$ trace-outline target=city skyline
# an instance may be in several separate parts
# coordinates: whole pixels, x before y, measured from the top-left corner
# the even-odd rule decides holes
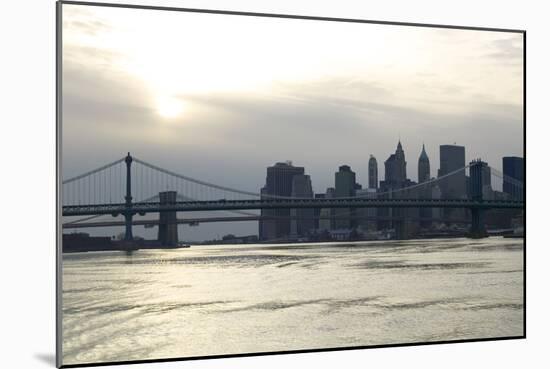
[[[333,176],[340,165],[349,165],[364,188],[368,186],[368,163],[371,153],[378,159],[378,180],[384,180],[384,163],[400,139],[408,160],[407,177],[418,182],[416,164],[423,145],[430,160],[431,176],[436,177],[439,164],[439,144],[454,144],[466,146],[465,162],[481,158],[502,172],[502,156],[523,156],[523,43],[521,34],[366,24],[303,22],[294,20],[165,12],[150,12],[134,9],[119,9],[65,5],[63,21],[63,151],[62,164],[63,176],[67,178],[119,157],[127,151],[195,178],[258,193],[265,182],[265,167],[289,160],[307,169],[314,193],[324,193],[327,187],[334,186]],[[235,226],[238,233],[255,233],[257,227],[243,224],[193,226],[189,235],[226,234]],[[191,36],[200,33],[200,42]],[[223,34],[211,31],[223,28]],[[145,33],[142,24],[149,24]]]
[[[440,145],[440,156],[444,158],[445,168],[433,168],[435,174],[430,171],[429,158],[426,153],[424,145],[420,156],[417,160],[418,166],[414,165],[414,160],[409,160],[409,168],[407,172],[407,158],[400,139],[395,152],[384,161],[384,179],[378,177],[376,158],[371,155],[369,159],[369,166],[374,168],[374,179],[368,178],[368,184],[359,183],[352,168],[345,164],[341,165],[335,173],[333,185],[320,192],[314,192],[311,178],[305,167],[294,166],[292,161],[278,162],[267,168],[266,183],[260,192],[262,197],[271,195],[293,197],[324,198],[332,191],[330,197],[370,197],[410,187],[414,189],[421,183],[426,183],[428,187],[421,187],[423,192],[407,192],[406,198],[431,198],[433,194],[427,194],[424,190],[429,188],[434,189],[444,198],[456,199],[470,197],[469,177],[471,172],[466,166],[482,159],[478,158],[470,163],[465,161],[465,147],[456,145]],[[320,219],[315,222],[311,218],[314,214],[314,209],[290,210],[261,210],[261,216],[295,216],[307,218],[307,227],[302,224],[304,220],[295,219],[286,221],[275,230],[267,231],[262,222],[258,222],[258,232],[250,231],[254,228],[238,222],[216,223],[218,229],[232,229],[227,234],[239,233],[234,230],[247,229],[250,234],[258,233],[260,239],[278,238],[274,235],[307,234],[314,228],[318,230]],[[491,171],[484,171],[482,186],[489,186],[483,190],[486,199],[499,198],[506,196],[518,196],[522,190],[508,181],[508,190],[498,178],[492,179]],[[345,217],[359,215],[354,209],[333,209],[332,215],[343,218],[332,220],[330,229],[355,229],[359,223]],[[504,175],[523,181],[523,157],[502,157]],[[409,174],[416,171],[423,173],[424,180],[418,183],[411,180]],[[462,181],[459,172],[446,179],[437,179],[461,168],[467,168],[462,172]],[[370,212],[370,216],[386,216],[390,213],[380,212]],[[201,240],[213,239],[211,230],[206,237],[202,232]],[[422,210],[422,216],[431,217],[433,213]],[[166,192],[177,189],[167,183]],[[280,170],[284,170],[286,177],[277,177]],[[146,233],[152,232],[142,231],[137,235],[147,237]],[[124,177],[118,180],[120,185],[125,185]],[[199,225],[209,227],[213,226],[207,222]],[[176,220],[176,213],[171,213],[172,218]],[[189,228],[189,232],[185,232],[186,238],[193,228]],[[178,200],[174,191],[173,201]],[[468,216],[462,212],[460,217]],[[444,212],[447,216],[454,213]],[[215,236],[220,238],[220,232]],[[352,174],[349,179],[347,173]],[[485,161],[483,166],[488,167]],[[297,228],[302,230],[297,233]],[[272,236],[266,237],[266,233]]]

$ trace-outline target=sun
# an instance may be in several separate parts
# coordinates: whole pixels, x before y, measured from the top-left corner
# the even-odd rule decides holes
[[[183,111],[183,105],[181,101],[175,98],[171,97],[164,97],[157,99],[157,113],[164,118],[170,119],[175,118],[181,115]]]

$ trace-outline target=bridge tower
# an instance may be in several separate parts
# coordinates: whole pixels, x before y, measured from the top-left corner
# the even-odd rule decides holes
[[[132,220],[133,216],[132,207],[131,182],[131,166],[133,159],[129,152],[128,153],[125,159],[126,166],[127,170],[126,175],[126,185],[125,208],[124,214],[125,220],[125,241],[133,241],[132,228]]]
[[[178,238],[177,219],[175,211],[170,211],[166,212],[160,212],[159,215],[158,240],[163,246],[176,246],[178,242]],[[176,203],[177,195],[176,191],[165,191],[159,193],[159,201],[161,205],[173,204]]]
[[[470,186],[472,200],[478,202],[483,202],[483,169],[487,164],[479,159],[471,162],[470,171]],[[472,238],[480,238],[487,237],[487,233],[485,229],[483,209],[477,207],[473,207],[470,209],[471,213],[471,225],[470,234]]]

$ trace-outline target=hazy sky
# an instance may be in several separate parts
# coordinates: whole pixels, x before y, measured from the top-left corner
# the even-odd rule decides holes
[[[466,161],[480,157],[500,171],[502,155],[523,155],[522,101],[523,75],[523,43],[521,33],[509,33],[315,21],[63,5],[63,171],[66,178],[122,157],[127,151],[142,159],[196,178],[249,191],[259,191],[265,181],[266,167],[278,161],[291,160],[311,174],[314,190],[321,193],[334,184],[334,173],[340,165],[348,163],[357,174],[358,182],[367,185],[367,164],[370,153],[378,158],[380,179],[383,179],[383,162],[393,152],[400,136],[406,156],[408,177],[417,181],[417,161],[424,142],[434,177],[439,166],[439,144],[466,145]],[[223,234],[230,225],[194,227],[198,238],[208,230]],[[257,232],[256,223],[242,223],[237,232]]]

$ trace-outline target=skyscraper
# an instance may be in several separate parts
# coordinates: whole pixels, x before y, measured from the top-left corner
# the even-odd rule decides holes
[[[430,163],[429,158],[425,150],[425,145],[423,144],[421,153],[418,160],[418,183],[424,183],[429,181],[431,177],[430,168]],[[432,208],[420,208],[416,210],[421,218],[420,227],[423,228],[429,228],[432,224],[431,220],[432,216]],[[416,196],[422,199],[430,199],[432,194],[431,183],[428,183],[423,186],[418,187],[416,191]]]
[[[339,167],[339,171],[335,173],[335,197],[352,197],[355,195],[356,183],[356,176],[355,174],[348,165],[343,165]],[[352,217],[352,209],[346,208],[339,208],[335,210],[336,217],[342,217],[334,222],[337,229],[348,229],[352,228],[352,220],[348,217]]]
[[[418,183],[422,183],[427,181],[430,180],[430,162],[428,157],[426,153],[424,144],[423,144],[421,153],[418,162]]]
[[[438,172],[438,178],[444,177],[439,182],[439,186],[441,190],[441,195],[442,199],[462,199],[467,197],[467,179],[465,169],[465,147],[456,145],[440,145],[440,168]],[[467,215],[467,210],[463,209],[454,209],[446,208],[441,212],[446,222],[452,222],[452,220],[464,220]]]
[[[521,157],[511,157],[503,157],[503,173],[505,177],[503,184],[503,192],[508,193],[512,199],[517,200],[523,200],[524,167],[524,159]]]
[[[405,155],[400,140],[399,140],[395,154],[390,155],[390,156],[385,162],[385,183],[387,187],[394,188],[402,188],[406,180],[406,166]]]
[[[439,181],[443,199],[448,199],[452,198],[457,199],[463,198],[467,195],[465,164],[465,147],[456,145],[440,145],[440,168],[438,172],[438,177],[442,177],[449,174],[449,173],[456,172],[444,178]]]
[[[372,155],[370,155],[370,158],[368,164],[368,184],[369,182],[368,188],[373,189],[377,189],[378,187],[378,166],[376,158]]]
[[[329,218],[335,215],[334,214],[335,208],[322,208],[319,213],[324,219],[319,219],[319,231],[329,231],[335,228],[334,219]],[[326,189],[326,194],[324,194],[324,198],[331,199],[329,198],[334,198],[335,190],[334,188],[330,187]]]
[[[291,221],[291,235],[304,236],[315,229],[313,215],[314,217],[314,209],[310,208],[300,208],[298,209],[291,209],[290,215],[294,217]],[[305,198],[313,198],[313,192],[310,177],[309,175],[301,174],[297,174],[292,177],[292,197]]]
[[[385,177],[383,181],[380,181],[380,190],[383,194],[383,198],[394,198],[400,196],[404,196],[405,192],[394,192],[395,190],[404,188],[412,184],[411,181],[407,180],[406,171],[406,165],[405,154],[399,139],[395,153],[390,155],[388,159],[384,162],[385,168]],[[405,216],[406,213],[406,209],[390,208],[378,208],[378,216],[383,217],[394,217]],[[377,224],[379,229],[390,228],[394,227],[393,221],[381,221]]]
[[[261,191],[262,198],[272,198],[269,196],[279,196],[290,197],[292,193],[293,176],[298,175],[304,175],[304,167],[294,167],[291,161],[286,162],[279,162],[272,166],[267,168],[266,184]],[[290,219],[261,220],[259,228],[260,239],[265,240],[269,239],[286,238],[290,235]],[[290,209],[261,209],[261,216],[289,217],[290,213]]]

